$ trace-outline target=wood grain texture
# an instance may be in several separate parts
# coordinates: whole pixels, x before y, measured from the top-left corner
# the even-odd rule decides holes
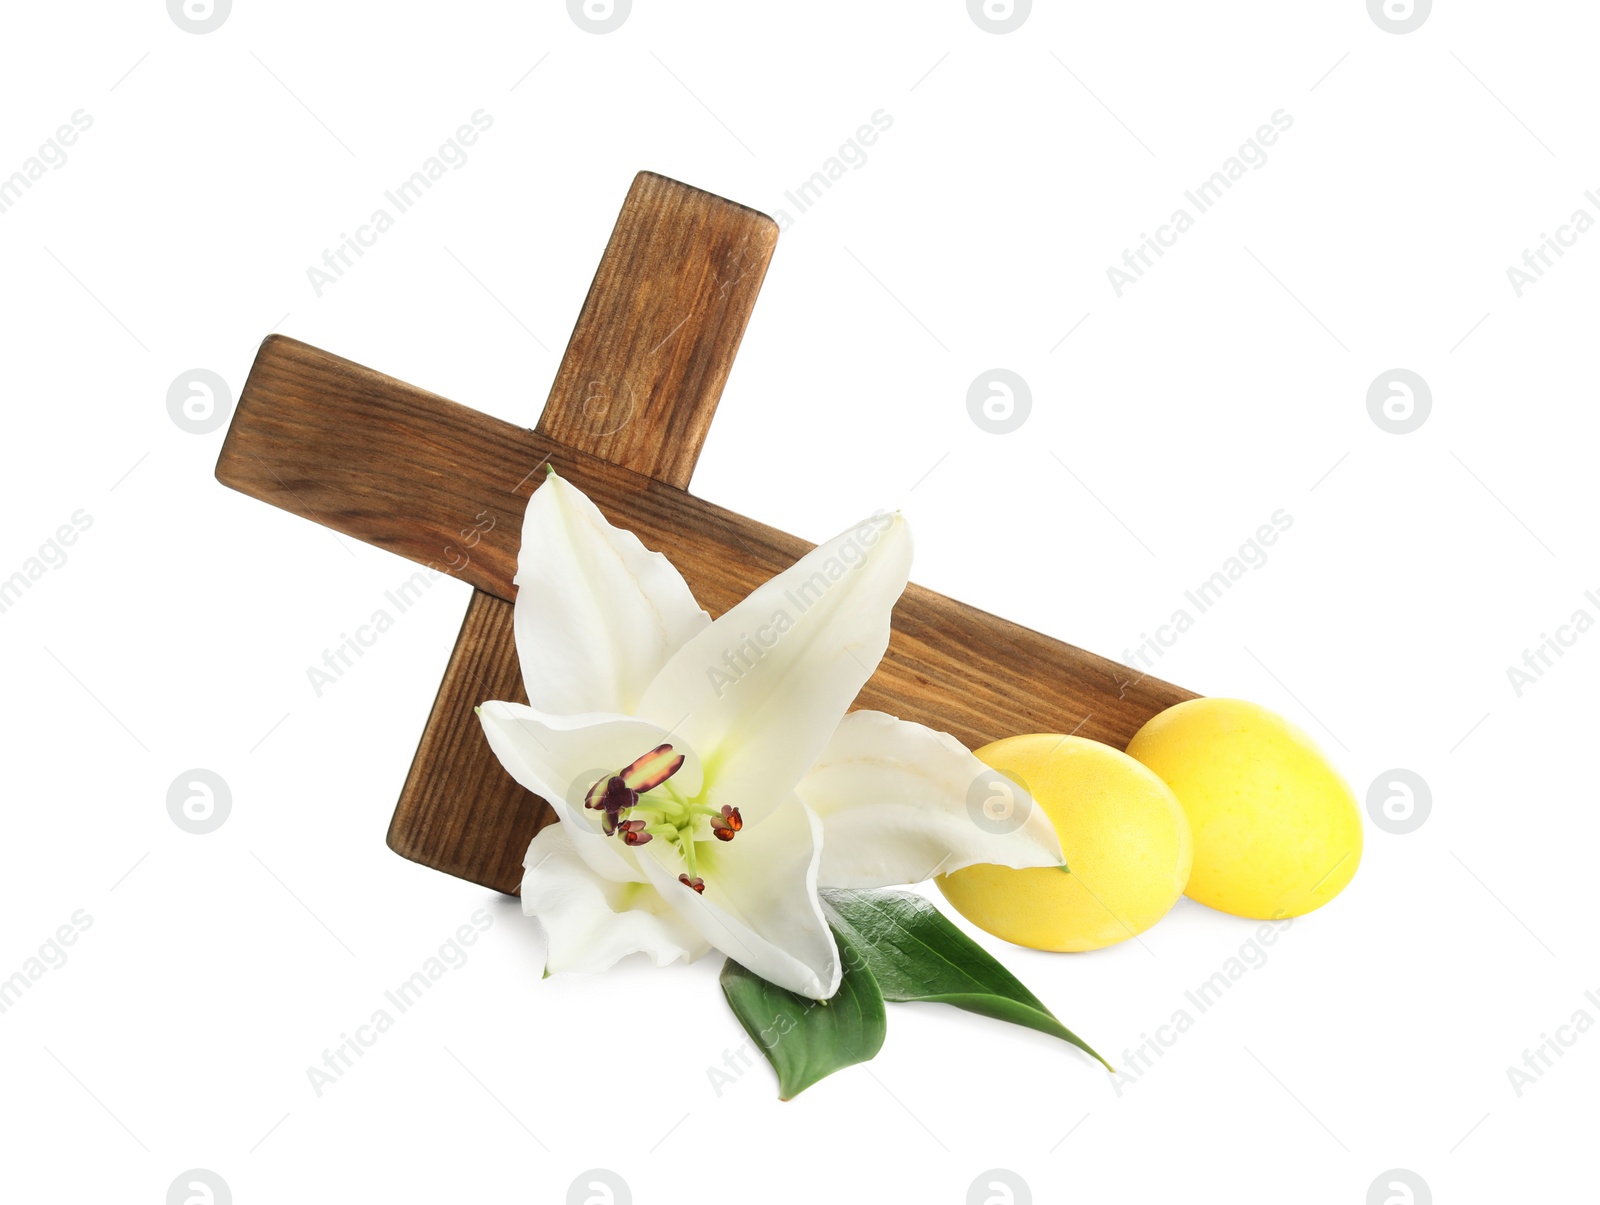
[[[536,430],[566,445],[680,488],[688,485],[777,241],[776,224],[753,210],[653,173],[639,173],[630,189],[575,326]],[[475,589],[390,826],[387,843],[405,857],[506,892],[517,890],[523,853],[538,828],[555,817],[544,801],[515,782],[488,752],[474,709],[489,698],[527,702],[514,641],[512,604]]]
[[[346,533],[445,569],[500,599],[511,602],[521,513],[547,462],[589,495],[612,522],[634,531],[647,547],[667,551],[706,610],[717,616],[812,547],[804,541],[701,500],[676,488],[293,341],[275,337],[265,343],[241,399],[218,466],[218,479],[237,489]],[[1194,694],[912,584],[895,610],[891,648],[857,701],[951,733],[970,748],[1019,732],[1071,732],[1122,747],[1147,719]],[[459,546],[461,524],[481,512],[497,519],[463,566],[439,562],[441,548]]]
[[[653,173],[640,173],[634,180],[578,318],[537,428],[542,435],[680,488],[687,488],[779,236],[775,221],[761,213]]]
[[[391,849],[409,859],[509,894],[517,894],[527,845],[542,826],[556,818],[546,802],[511,779],[489,749],[473,709],[487,700],[528,701],[515,648],[511,604],[475,589],[390,824],[387,841]]]

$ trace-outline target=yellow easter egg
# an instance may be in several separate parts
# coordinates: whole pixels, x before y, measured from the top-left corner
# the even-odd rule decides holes
[[[1163,778],[1182,804],[1193,832],[1193,866],[1186,893],[1198,902],[1237,916],[1267,919],[1301,916],[1332,900],[1353,879],[1364,845],[1359,806],[1347,784],[1304,731],[1264,707],[1238,699],[1202,698],[1180,703],[1149,720],[1128,745],[1128,753]]]
[[[1146,930],[1167,913],[1182,894],[1190,871],[1191,839],[1185,813],[1170,789],[1145,766],[1106,744],[1073,736],[1034,734],[1007,738],[976,750],[977,758],[1023,785],[1052,821],[1067,861],[1067,868],[1014,869],[995,865],[974,865],[935,879],[956,911],[984,930],[1019,945],[1051,951],[1086,951],[1113,945]]]

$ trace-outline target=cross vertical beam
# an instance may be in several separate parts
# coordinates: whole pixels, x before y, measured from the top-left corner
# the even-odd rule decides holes
[[[687,488],[777,240],[777,226],[766,215],[653,173],[639,173],[630,189],[575,326],[539,422],[536,433],[680,489]],[[537,829],[554,818],[547,804],[512,780],[487,751],[473,708],[490,698],[527,702],[514,642],[511,603],[476,589],[389,828],[388,845],[406,857],[507,893],[518,890],[523,856]]]

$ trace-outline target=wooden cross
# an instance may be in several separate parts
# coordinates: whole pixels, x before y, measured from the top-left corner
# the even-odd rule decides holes
[[[409,859],[506,893],[517,892],[527,844],[554,812],[503,772],[483,736],[473,708],[490,698],[526,702],[511,625],[522,512],[547,463],[590,496],[611,521],[671,557],[703,607],[717,616],[808,551],[812,545],[685,492],[776,243],[777,224],[756,211],[650,172],[633,182],[576,324],[537,427],[527,431],[289,338],[270,336],[257,354],[219,457],[215,476],[225,485],[465,580],[476,589],[392,820],[387,843]],[[1019,732],[1072,732],[1123,748],[1146,719],[1193,694],[912,584],[896,606],[888,654],[856,702],[951,733],[970,749]]]

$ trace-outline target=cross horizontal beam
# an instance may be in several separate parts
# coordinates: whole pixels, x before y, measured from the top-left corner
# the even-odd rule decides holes
[[[589,495],[614,524],[634,531],[647,547],[667,551],[706,610],[717,616],[813,547],[804,541],[623,467],[291,339],[273,335],[262,345],[219,458],[216,476],[234,489],[455,576],[500,599],[512,600],[523,509],[549,464]],[[949,732],[970,747],[1024,732],[1073,732],[1123,748],[1145,720],[1194,694],[913,584],[895,609],[889,653],[856,702]]]

